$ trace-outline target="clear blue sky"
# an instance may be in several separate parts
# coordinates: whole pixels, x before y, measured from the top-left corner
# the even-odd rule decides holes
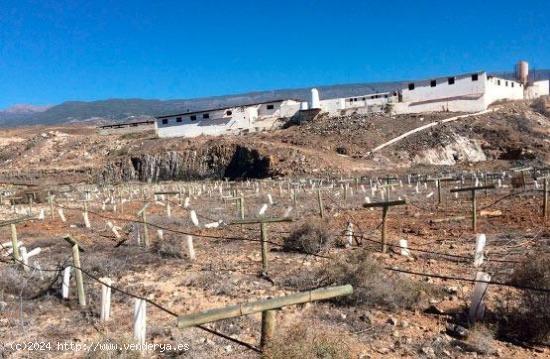
[[[409,79],[479,70],[510,70],[518,59],[527,59],[540,68],[550,68],[550,0],[489,0],[327,1],[321,0],[189,1],[135,0],[131,1],[25,0],[0,0],[0,108],[17,103],[54,104],[67,100],[90,100],[112,98],[189,98],[270,89],[304,87],[312,85]]]

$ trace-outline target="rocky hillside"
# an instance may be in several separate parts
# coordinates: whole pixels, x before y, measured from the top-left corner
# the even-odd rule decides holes
[[[376,172],[397,172],[411,167],[421,171],[441,170],[442,166],[453,166],[465,169],[478,168],[502,168],[524,165],[544,166],[550,164],[550,118],[541,105],[521,101],[499,105],[494,112],[473,116],[433,127],[406,138],[373,154],[369,153],[373,148],[405,132],[420,126],[456,115],[447,113],[390,116],[381,114],[338,117],[319,117],[309,123],[275,131],[238,136],[160,139],[150,135],[98,136],[93,127],[80,125],[60,127],[35,127],[0,131],[0,158],[3,176],[14,176],[21,181],[42,182],[46,179],[57,182],[72,180],[114,182],[131,180],[150,181],[178,179],[238,178],[256,178],[280,176],[323,176],[358,175]]]

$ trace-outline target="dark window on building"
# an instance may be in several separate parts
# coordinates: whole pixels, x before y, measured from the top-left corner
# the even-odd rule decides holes
[[[415,88],[415,84],[413,83],[409,83],[408,85],[408,89],[410,90],[414,90]]]
[[[196,119],[196,115],[191,115],[190,118],[191,121],[196,121],[197,117]]]
[[[204,113],[202,116],[203,119],[209,119],[209,114],[208,113]]]
[[[231,116],[232,115],[232,111],[231,110],[227,110],[226,113],[227,116]]]
[[[162,119],[162,124],[168,124],[168,119]]]
[[[478,74],[472,74],[471,77],[472,81],[478,81]]]
[[[499,80],[497,80],[497,85],[501,86],[499,85],[501,85],[501,81]]]
[[[436,87],[436,80],[431,80],[430,83],[431,88],[432,87]]]
[[[137,127],[138,125],[139,124],[134,124],[136,123],[129,125],[132,127]]]
[[[268,110],[270,110],[274,109],[274,105],[272,104],[268,104],[267,107]]]
[[[505,85],[507,88],[508,84],[508,81],[505,81]]]
[[[448,80],[448,84],[451,85],[455,84],[455,77],[449,77]]]
[[[385,93],[384,98],[388,98],[388,94],[386,94]]]
[[[362,101],[365,101],[367,99],[364,97],[363,96]]]
[[[512,82],[511,83],[511,87],[514,87],[515,84]]]
[[[176,122],[181,123],[182,121],[182,117],[177,117],[176,120]]]

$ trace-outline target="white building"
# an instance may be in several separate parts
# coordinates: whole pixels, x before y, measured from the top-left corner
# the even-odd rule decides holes
[[[284,124],[288,118],[290,118],[297,113],[300,107],[300,101],[297,100],[287,99],[227,108],[221,108],[156,117],[157,135],[162,138],[167,137],[194,137],[202,135],[240,134],[250,132],[259,131],[277,128]]]

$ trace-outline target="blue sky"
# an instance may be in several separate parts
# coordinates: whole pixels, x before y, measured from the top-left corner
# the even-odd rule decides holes
[[[262,90],[328,84],[404,80],[480,70],[510,70],[518,59],[526,59],[539,68],[550,68],[550,1],[469,0],[349,1],[302,0],[210,1],[156,1],[0,0],[0,108],[19,103],[54,104],[69,100],[91,100],[111,98],[188,98]]]

